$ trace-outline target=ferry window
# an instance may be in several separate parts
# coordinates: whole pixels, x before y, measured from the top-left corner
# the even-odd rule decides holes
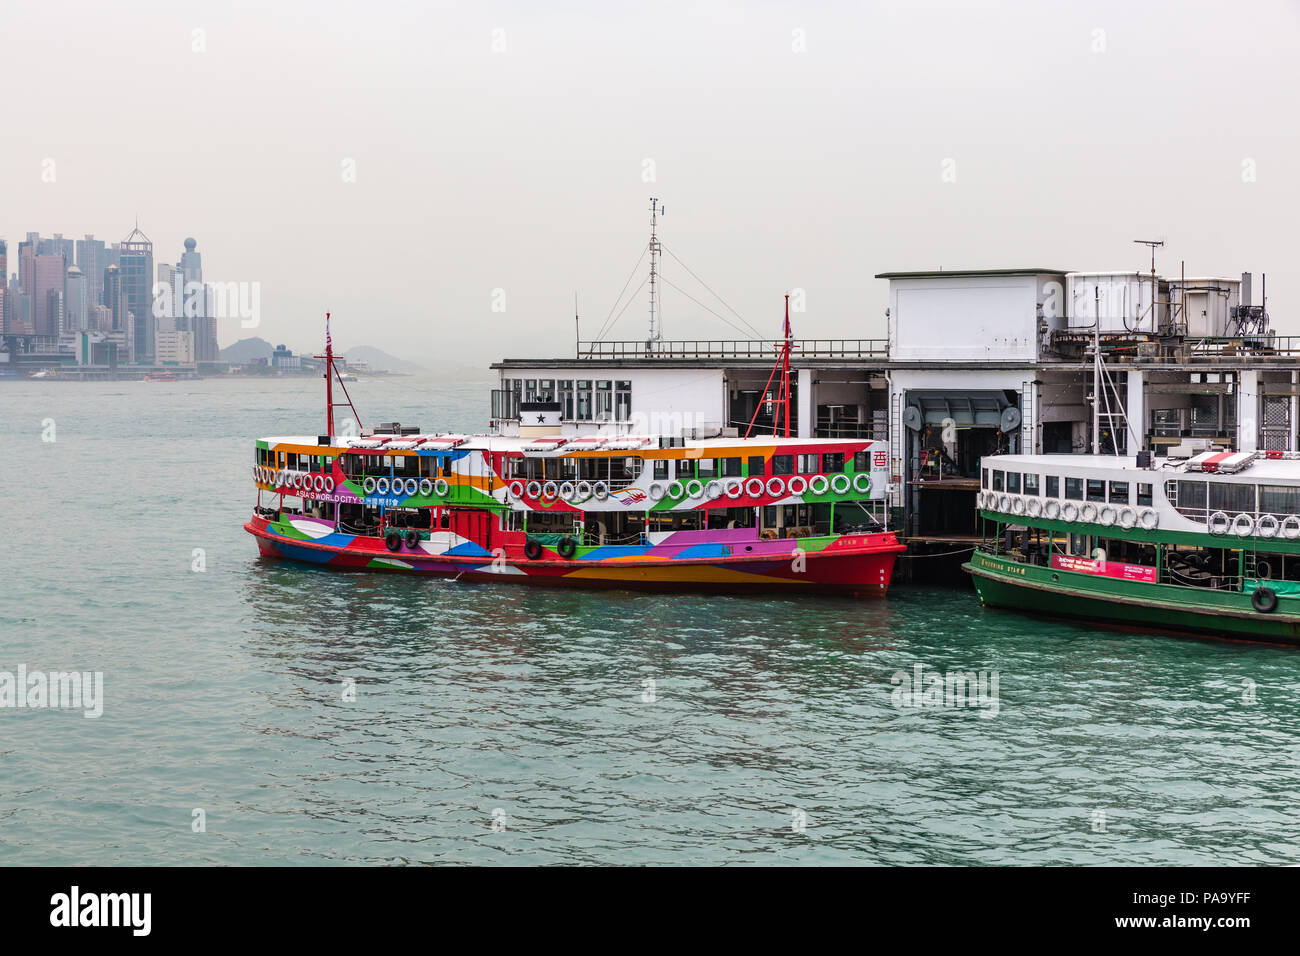
[[[1071,500],[1083,500],[1083,479],[1066,477],[1065,482],[1065,498]]]
[[[1016,472],[1008,472],[1006,476],[1006,490],[1011,493],[1020,493],[1020,482],[1021,474]]]
[[[1139,483],[1137,486],[1137,506],[1152,506],[1152,484]]]
[[[854,471],[860,473],[870,471],[870,455],[868,451],[859,451],[854,454]]]
[[[794,455],[774,455],[772,458],[772,475],[789,475],[794,473]]]
[[[1207,483],[1203,481],[1176,481],[1176,494],[1177,508],[1182,509],[1195,509],[1204,510],[1207,506]]]
[[[574,420],[574,399],[573,380],[559,380],[559,400],[562,407],[561,414],[563,420]]]
[[[742,459],[738,457],[721,459],[722,469],[722,475],[725,477],[740,477],[742,473],[741,465]]]
[[[838,473],[844,471],[845,461],[845,455],[842,453],[828,453],[823,456],[823,470],[827,473]]]
[[[669,463],[667,459],[653,459],[653,478],[659,480],[667,480],[669,476]]]
[[[596,385],[596,398],[593,418],[597,421],[609,421],[612,417],[612,382],[607,380],[597,380]]]
[[[1087,500],[1093,502],[1105,502],[1106,498],[1106,481],[1098,479],[1087,479]]]
[[[547,402],[553,401],[555,393],[554,386],[554,380],[540,380],[538,387],[538,401]]]
[[[989,469],[983,468],[981,474],[981,487],[987,491],[989,488]]]
[[[593,418],[592,401],[592,382],[588,380],[577,380],[577,420],[589,421]]]
[[[701,458],[698,464],[698,478],[701,480],[706,480],[714,478],[718,476],[717,459],[707,458]]]
[[[798,456],[799,462],[799,473],[804,475],[817,473],[819,469],[819,460],[820,456],[816,454],[802,454]]]
[[[992,491],[1000,491],[1004,490],[1004,479],[1005,473],[1000,470],[993,470],[993,479]]]
[[[524,402],[534,402],[539,401],[537,394],[537,380],[525,380]]]
[[[1255,512],[1255,486],[1251,484],[1234,483],[1219,481],[1209,483],[1208,505],[1209,511],[1242,512]]]
[[[751,456],[748,460],[748,475],[752,477],[757,476],[763,476],[765,469],[765,459],[761,456]]]
[[[1060,494],[1060,481],[1059,476],[1046,476],[1045,483],[1045,496],[1053,498],[1059,498]]]
[[[617,381],[615,392],[615,419],[620,422],[631,420],[631,381]]]
[[[1037,496],[1039,493],[1039,475],[1032,473],[1025,473],[1023,477],[1023,490],[1026,495],[1032,495]]]
[[[1109,483],[1109,502],[1117,504],[1129,504],[1129,482],[1115,482],[1113,481]]]
[[[1300,487],[1259,485],[1258,490],[1258,509],[1260,513],[1269,513],[1281,516],[1300,513]]]

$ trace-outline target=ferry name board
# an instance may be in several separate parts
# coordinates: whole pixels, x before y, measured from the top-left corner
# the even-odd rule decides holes
[[[1095,561],[1080,557],[1053,554],[1051,560],[1051,568],[1140,582],[1157,583],[1157,568],[1109,561]]]

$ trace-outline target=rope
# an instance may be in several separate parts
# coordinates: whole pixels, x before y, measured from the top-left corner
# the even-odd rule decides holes
[[[972,546],[953,551],[933,554],[913,554],[909,553],[901,556],[910,559],[927,558],[949,556],[975,550],[976,546]]]
[[[747,326],[756,337],[762,339],[763,335],[749,323],[719,295],[701,279],[670,249],[660,241],[660,246],[680,264],[698,282],[738,319]]]
[[[594,341],[600,341],[607,327],[610,323],[610,319],[622,298],[641,263],[649,249],[649,244],[647,243],[627,279],[623,288],[620,292],[598,334],[595,336]]]

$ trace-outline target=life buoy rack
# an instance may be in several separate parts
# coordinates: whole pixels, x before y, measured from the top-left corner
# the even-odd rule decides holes
[[[518,480],[510,482],[509,491],[512,497],[519,499],[523,498],[525,486],[523,482]]]
[[[766,483],[766,489],[769,496],[780,498],[784,496],[786,488],[785,481],[779,477],[771,477]]]
[[[1141,511],[1139,518],[1139,524],[1142,529],[1148,531],[1153,530],[1159,525],[1159,518],[1157,513],[1152,509],[1148,508]]]
[[[1271,539],[1277,536],[1280,528],[1280,523],[1276,516],[1269,514],[1263,514],[1258,519],[1255,526],[1256,533],[1262,538]]]
[[[535,538],[528,537],[524,546],[524,554],[529,560],[536,561],[542,556],[543,551],[542,546]]]
[[[787,487],[788,491],[791,495],[802,495],[808,491],[808,481],[803,475],[795,475],[789,479]]]
[[[536,498],[540,497],[542,490],[541,482],[533,480],[528,483],[526,490],[528,497],[536,499]]]
[[[704,490],[703,483],[697,479],[690,479],[687,483],[686,488],[686,492],[689,497],[696,500],[702,497]]]
[[[1240,513],[1234,519],[1232,523],[1232,530],[1235,535],[1242,538],[1247,537],[1253,534],[1255,530],[1255,520],[1251,515],[1244,513]]]
[[[1043,508],[1044,516],[1049,520],[1057,520],[1061,515],[1061,505],[1056,499],[1048,499],[1044,504]]]
[[[1119,510],[1118,521],[1120,527],[1126,530],[1131,530],[1137,523],[1137,512],[1129,506],[1125,506]]]
[[[362,487],[365,494],[370,495],[375,493],[377,485],[375,477],[367,476],[362,480]]]
[[[577,548],[577,544],[574,538],[566,535],[558,543],[556,547],[557,553],[563,558],[567,560],[573,558],[576,553]]]
[[[608,485],[605,481],[596,481],[593,486],[593,494],[597,500],[602,501],[606,500],[610,496],[610,491]]]
[[[848,493],[851,487],[851,482],[848,476],[843,474],[836,474],[830,481],[831,490],[838,495],[843,495]]]
[[[854,491],[860,494],[866,494],[871,490],[872,480],[870,474],[863,472],[855,475],[852,482]]]
[[[762,479],[757,477],[750,477],[745,484],[745,491],[751,497],[762,497],[764,490],[764,483]]]
[[[434,483],[434,491],[437,496],[444,497],[448,494],[450,487],[447,481],[442,478],[437,478]]]
[[[1222,535],[1227,533],[1231,526],[1231,520],[1227,514],[1219,510],[1210,516],[1207,523],[1207,529],[1213,535]]]
[[[742,496],[744,489],[744,483],[738,478],[729,478],[724,483],[724,491],[727,497],[731,499],[737,499]]]

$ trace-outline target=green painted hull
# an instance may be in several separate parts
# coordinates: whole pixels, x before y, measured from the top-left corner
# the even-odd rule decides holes
[[[1280,595],[1276,611],[1266,614],[1254,610],[1248,594],[1115,579],[1013,562],[978,550],[962,568],[972,575],[981,604],[1052,616],[1105,621],[1122,625],[1206,634],[1226,638],[1300,645],[1300,596]]]

